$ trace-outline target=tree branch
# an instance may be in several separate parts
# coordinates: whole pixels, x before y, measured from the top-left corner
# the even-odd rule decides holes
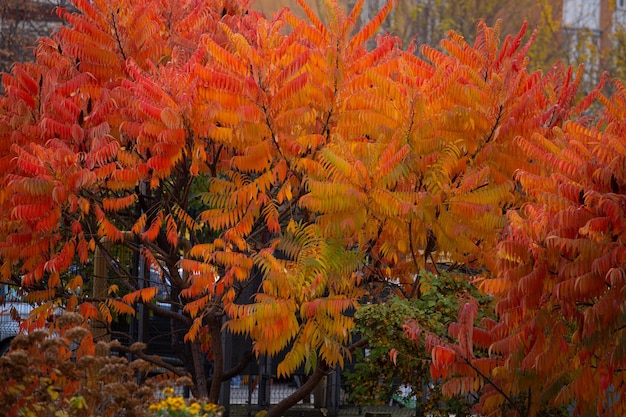
[[[131,346],[129,347],[123,345],[118,342],[113,342],[110,349],[125,353],[130,353],[140,359],[144,360],[157,366],[168,370],[179,376],[186,376],[188,375],[187,371],[182,368],[173,365],[165,361],[158,356],[154,355],[149,355],[140,350],[135,349]]]
[[[268,411],[265,417],[281,417],[287,410],[295,405],[307,395],[311,393],[318,384],[330,371],[330,367],[321,359],[318,366],[315,370],[309,377],[303,385]]]
[[[115,18],[115,13],[112,12],[111,14],[113,30],[114,30],[115,38],[117,42],[120,51],[124,60],[126,61],[127,57],[124,51],[119,34]]]

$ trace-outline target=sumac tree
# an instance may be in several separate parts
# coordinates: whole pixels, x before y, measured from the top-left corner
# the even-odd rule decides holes
[[[592,117],[592,112],[553,128],[551,139],[541,135],[517,138],[522,151],[535,161],[536,171],[518,170],[514,176],[517,186],[529,199],[520,209],[510,211],[502,238],[497,248],[497,264],[492,276],[482,281],[480,287],[495,297],[498,320],[477,323],[475,303],[470,302],[460,309],[459,321],[449,328],[450,339],[427,331],[416,321],[407,322],[406,329],[408,336],[416,341],[426,333],[425,343],[432,352],[432,373],[447,381],[447,394],[480,393],[476,411],[487,414],[535,416],[558,410],[563,414],[568,407],[577,415],[620,415],[624,413],[624,324],[623,301],[625,268],[624,225],[624,125],[621,115],[626,104],[623,85],[617,81],[613,84],[614,94],[606,97],[597,90],[592,96],[600,107],[599,114]]]

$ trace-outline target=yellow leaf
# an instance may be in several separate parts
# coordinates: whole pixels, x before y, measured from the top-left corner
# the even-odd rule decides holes
[[[193,321],[192,325],[187,333],[184,337],[184,341],[186,342],[191,341],[195,341],[202,326],[202,318],[197,318]]]
[[[90,202],[84,198],[82,197],[81,197],[78,202],[78,204],[83,214],[89,214],[90,206]]]
[[[296,231],[297,226],[296,222],[292,219],[290,219],[290,220],[287,227],[287,232],[291,233],[295,233]]]
[[[291,201],[293,196],[291,191],[291,187],[289,183],[287,183],[287,185],[285,189],[285,193],[288,201]]]
[[[52,401],[56,401],[59,397],[59,393],[57,388],[53,385],[49,385],[47,388],[47,392],[49,397]]]
[[[408,252],[409,248],[409,244],[406,239],[399,239],[397,242],[397,246],[400,251],[404,253]]]

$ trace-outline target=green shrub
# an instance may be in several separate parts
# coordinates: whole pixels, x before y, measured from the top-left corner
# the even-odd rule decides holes
[[[365,405],[387,404],[395,396],[398,400],[398,388],[402,385],[410,386],[413,390],[409,397],[415,395],[418,407],[424,411],[460,413],[467,413],[474,398],[443,399],[439,382],[431,379],[429,370],[430,360],[430,352],[426,352],[422,343],[418,345],[405,336],[403,326],[408,318],[417,320],[428,330],[442,337],[446,336],[448,325],[456,320],[459,303],[467,294],[477,299],[481,305],[485,306],[490,302],[490,298],[480,295],[466,275],[447,273],[436,275],[424,272],[420,278],[422,282],[422,290],[419,298],[409,300],[393,296],[383,302],[364,305],[355,315],[357,332],[367,340],[367,346],[356,351],[354,368],[346,373],[346,379],[350,392],[350,399],[355,403]],[[482,312],[494,311],[484,308]]]

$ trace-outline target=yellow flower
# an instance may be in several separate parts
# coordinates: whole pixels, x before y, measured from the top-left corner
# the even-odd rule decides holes
[[[175,392],[173,388],[171,387],[167,387],[163,390],[163,394],[168,397],[173,396]]]
[[[192,403],[187,409],[188,412],[193,415],[198,415],[201,410],[201,405],[197,403]]]
[[[218,407],[216,404],[209,403],[205,403],[203,407],[203,411],[211,413],[217,411]]]
[[[185,404],[183,398],[179,397],[170,397],[166,399],[166,403],[169,409],[174,410],[182,410],[185,408]]]

